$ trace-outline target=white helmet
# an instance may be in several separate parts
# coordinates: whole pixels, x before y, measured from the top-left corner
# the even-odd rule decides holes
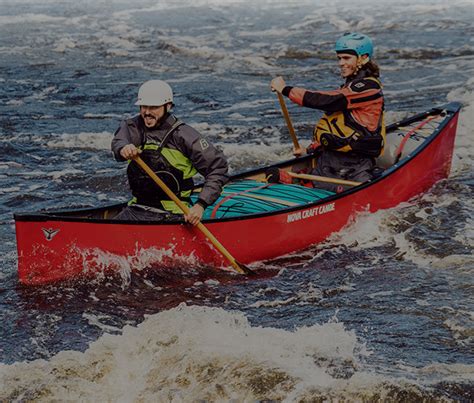
[[[135,105],[154,106],[161,106],[173,102],[173,93],[171,87],[165,82],[161,80],[149,80],[142,84],[139,89],[138,94],[138,98]]]

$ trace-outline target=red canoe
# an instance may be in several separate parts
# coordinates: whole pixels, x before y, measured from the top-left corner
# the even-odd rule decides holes
[[[462,106],[458,103],[451,103],[393,124],[387,128],[387,141],[385,153],[376,163],[385,170],[378,178],[333,195],[298,185],[267,185],[263,183],[266,167],[235,175],[217,203],[206,210],[208,218],[202,222],[239,262],[246,264],[270,259],[302,249],[324,240],[332,233],[338,231],[359,212],[391,208],[431,188],[438,181],[449,176],[459,111]],[[168,267],[178,264],[207,265],[226,267],[228,263],[196,228],[182,223],[118,221],[112,219],[124,204],[93,209],[70,211],[27,213],[15,214],[19,279],[22,284],[37,285],[113,270],[141,269],[147,266]],[[281,169],[297,172],[311,164],[311,155],[273,165]],[[401,150],[401,158],[395,158]]]

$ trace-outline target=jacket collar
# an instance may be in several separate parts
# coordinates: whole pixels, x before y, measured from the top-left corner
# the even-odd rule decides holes
[[[370,72],[366,69],[362,68],[355,74],[351,76],[346,78],[345,85],[347,85],[351,82],[355,80],[366,78],[371,76]]]

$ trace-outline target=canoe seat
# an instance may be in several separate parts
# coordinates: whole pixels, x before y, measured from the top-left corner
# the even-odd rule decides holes
[[[385,146],[383,155],[377,158],[376,159],[376,165],[381,168],[385,169],[389,168],[395,164],[396,160],[396,152],[402,140],[405,133],[401,132],[394,132],[390,133],[387,133]],[[424,138],[416,135],[417,134],[412,134],[406,142],[404,146],[402,151],[400,160],[404,158],[408,155],[424,142]]]

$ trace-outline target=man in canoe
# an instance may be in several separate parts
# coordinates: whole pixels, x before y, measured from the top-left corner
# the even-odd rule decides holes
[[[125,161],[139,156],[171,190],[182,201],[189,207],[189,213],[184,216],[185,220],[195,226],[200,222],[205,208],[218,198],[228,178],[228,165],[225,156],[191,127],[177,119],[170,111],[173,106],[173,93],[171,88],[166,82],[159,80],[150,80],[141,85],[138,92],[138,99],[135,104],[140,107],[140,113],[135,117],[122,121],[112,140],[112,150],[117,161]],[[138,165],[135,161],[130,161],[127,170],[128,181],[134,197],[116,219],[133,220],[158,220],[179,218],[182,212],[176,204]],[[205,181],[196,203],[190,207],[190,195],[194,184],[192,179],[198,172],[202,175]]]
[[[375,158],[382,154],[385,140],[384,101],[378,65],[373,61],[373,42],[368,36],[357,33],[346,33],[336,41],[335,48],[341,75],[346,81],[340,88],[332,91],[309,90],[287,85],[282,77],[276,77],[271,82],[271,88],[287,97],[298,105],[321,110],[325,112],[314,129],[312,144],[307,149],[307,153],[314,153],[317,157],[317,165],[310,173],[314,175],[364,182],[372,178],[375,165]],[[330,183],[314,182],[314,186],[337,192],[343,191],[343,187]],[[294,154],[298,156],[304,152],[300,150],[294,150]]]

